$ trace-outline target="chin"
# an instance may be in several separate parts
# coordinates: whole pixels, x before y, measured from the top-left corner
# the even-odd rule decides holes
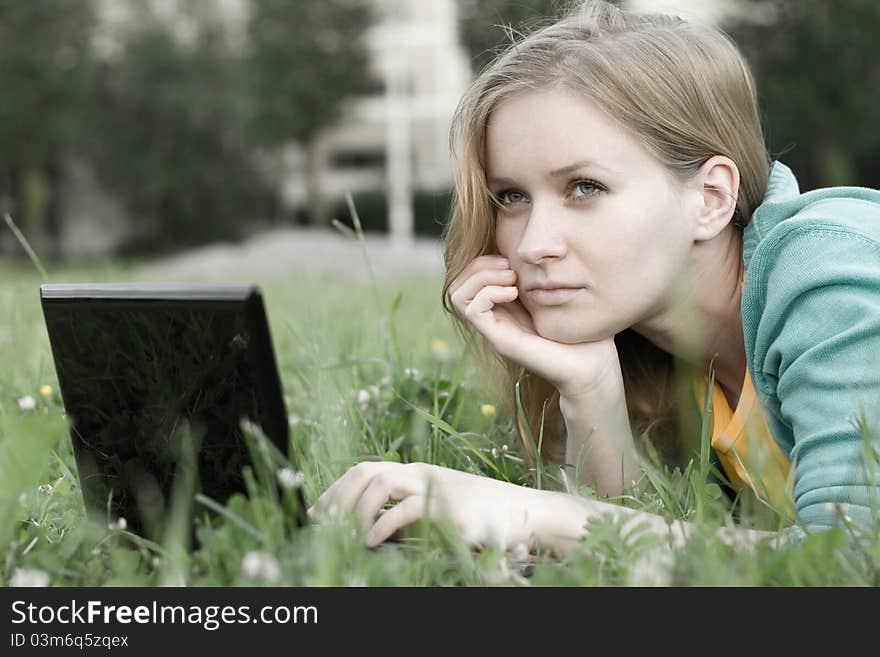
[[[586,334],[582,331],[575,330],[570,326],[560,326],[558,322],[541,322],[535,321],[535,331],[543,338],[564,344],[577,344],[580,342],[587,342],[597,339]]]
[[[609,332],[603,332],[599,330],[590,331],[580,327],[575,326],[573,322],[547,321],[543,322],[533,316],[536,332],[543,338],[564,344],[574,344],[602,340],[614,333]]]

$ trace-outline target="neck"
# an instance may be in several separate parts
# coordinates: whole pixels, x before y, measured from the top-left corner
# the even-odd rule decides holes
[[[715,378],[725,391],[729,399],[738,400],[746,370],[746,359],[741,317],[742,243],[741,231],[730,225],[714,239],[694,244],[691,275],[683,278],[688,284],[674,286],[669,295],[670,300],[660,311],[632,328],[663,350],[706,371],[710,361],[714,361]]]

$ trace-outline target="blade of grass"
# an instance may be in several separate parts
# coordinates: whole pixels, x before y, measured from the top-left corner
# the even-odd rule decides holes
[[[366,248],[365,238],[360,220],[351,193],[346,190],[345,198],[354,226],[354,231],[337,220],[333,220],[332,224],[356,242],[360,242],[362,255],[367,268],[376,309],[381,314],[382,309],[377,279]],[[399,372],[400,361],[396,353],[395,345],[393,341],[389,319],[383,317],[380,328],[382,341],[387,355],[394,365],[394,369]],[[399,298],[392,305],[392,317],[396,310],[395,305],[399,305]]]
[[[250,535],[254,538],[261,544],[265,543],[265,538],[257,529],[237,515],[215,501],[201,493],[197,493],[194,500],[223,516],[230,522]]]
[[[10,215],[7,212],[4,217],[6,223],[27,254],[45,282],[49,282],[49,277],[47,272],[42,265],[38,257],[30,245],[25,237],[18,228]]]
[[[520,384],[518,380],[515,385],[515,395],[518,415],[530,447],[535,458],[536,470],[536,488],[541,490],[543,474],[543,463],[539,446],[536,445],[533,435],[527,421],[521,399]],[[542,411],[542,420],[541,433],[539,440],[543,439],[543,409]]]
[[[705,482],[709,472],[709,460],[713,415],[713,397],[715,373],[713,359],[709,366],[709,377],[704,399],[704,409],[702,417],[700,451],[700,473],[701,481]]]

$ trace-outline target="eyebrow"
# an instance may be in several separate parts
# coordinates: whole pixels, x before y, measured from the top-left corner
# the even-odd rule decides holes
[[[566,175],[583,168],[590,167],[601,169],[609,173],[616,173],[616,172],[593,161],[589,160],[580,160],[569,165],[553,170],[548,174],[548,178],[555,178]],[[516,182],[513,179],[504,177],[495,177],[487,179],[488,185],[497,184],[507,184]]]

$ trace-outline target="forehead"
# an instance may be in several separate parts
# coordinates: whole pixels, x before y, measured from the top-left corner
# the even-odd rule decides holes
[[[628,132],[595,104],[571,91],[561,88],[527,91],[504,100],[492,111],[487,125],[486,140],[486,167],[488,176],[510,176],[524,170],[553,170],[581,160],[590,160],[610,170],[622,171],[654,164],[648,152],[635,136]]]

